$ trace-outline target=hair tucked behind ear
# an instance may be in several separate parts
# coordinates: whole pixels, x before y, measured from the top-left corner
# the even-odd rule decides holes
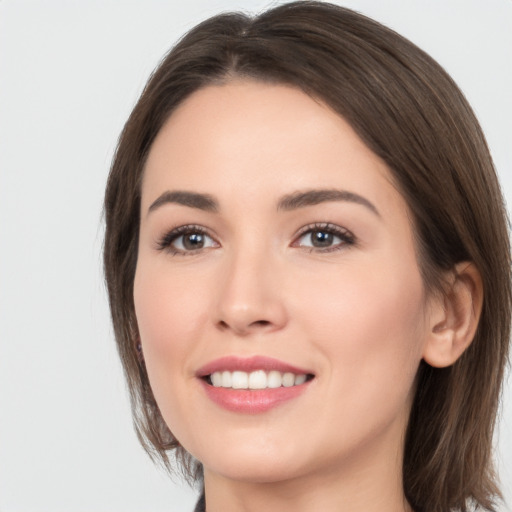
[[[451,368],[435,369],[422,362],[417,378],[417,392],[412,409],[405,446],[403,483],[407,499],[416,511],[434,512],[465,511],[473,504],[491,511],[500,495],[492,465],[492,437],[509,346],[511,299],[510,252],[506,213],[492,161],[483,135],[472,110],[455,84],[438,64],[410,42],[385,27],[353,11],[325,3],[304,1],[283,5],[253,18],[240,14],[224,14],[205,21],[188,33],[169,53],[154,72],[123,130],[108,180],[105,198],[106,226],[104,264],[115,334],[130,390],[135,423],[140,440],[150,455],[169,465],[168,450],[175,449],[187,474],[194,478],[202,470],[185,453],[164,424],[150,387],[144,365],[136,355],[137,324],[133,304],[133,284],[137,258],[141,178],[146,158],[154,138],[169,115],[189,94],[209,84],[225,82],[236,76],[293,85],[325,103],[350,123],[365,143],[390,167],[396,185],[406,199],[413,217],[419,259],[425,285],[429,291],[441,290],[441,275],[461,261],[472,261],[481,274],[484,288],[483,309],[477,333],[471,346]]]

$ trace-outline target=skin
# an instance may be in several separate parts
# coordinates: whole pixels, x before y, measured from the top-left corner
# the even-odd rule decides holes
[[[418,365],[423,357],[445,356],[438,365],[450,364],[467,346],[474,325],[448,313],[464,311],[460,303],[473,305],[474,280],[453,280],[461,290],[458,307],[453,307],[444,299],[427,297],[420,273],[407,204],[392,183],[389,169],[336,113],[293,87],[236,80],[223,85],[206,87],[190,96],[171,116],[152,145],[143,178],[139,251],[134,287],[135,306],[144,357],[154,395],[167,425],[187,451],[203,463],[208,511],[281,511],[286,507],[298,511],[410,511],[404,497],[401,478],[403,441]],[[309,370],[316,375],[302,395],[262,414],[242,414],[222,409],[207,397],[196,374],[200,367],[217,358],[232,355],[244,357],[263,354]],[[284,196],[312,189],[337,189],[357,194],[375,207],[348,200],[332,200],[288,210],[276,207]],[[149,208],[166,191],[186,191],[211,195],[219,205],[215,212],[167,201]],[[302,229],[314,223],[329,223],[350,233],[352,243],[336,237],[328,249],[313,247],[310,236]],[[199,226],[207,232],[203,249],[185,249],[179,237],[163,249],[161,240],[174,228],[189,225]],[[465,336],[462,341],[453,335],[458,328]]]

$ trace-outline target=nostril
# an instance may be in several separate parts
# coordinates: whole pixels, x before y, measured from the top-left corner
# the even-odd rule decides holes
[[[227,321],[223,320],[219,320],[217,326],[222,331],[230,330],[231,329],[241,334],[247,334],[252,331],[256,331],[267,328],[272,325],[272,322],[267,320],[259,320],[248,323],[237,324],[236,322],[231,323]]]
[[[227,329],[228,328],[229,328],[228,324],[223,320],[222,320],[220,321],[219,322],[219,327],[223,330]]]
[[[265,327],[271,324],[269,323],[271,322],[264,320],[258,320],[260,321],[256,321],[251,324],[252,326],[261,327]]]

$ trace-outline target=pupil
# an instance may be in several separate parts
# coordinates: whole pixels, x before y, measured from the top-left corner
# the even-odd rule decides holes
[[[198,249],[202,248],[204,244],[204,238],[202,234],[198,233],[193,233],[188,235],[184,236],[183,243],[184,247],[191,250]]]
[[[312,242],[313,246],[318,247],[326,247],[331,245],[333,240],[333,234],[320,231],[317,231],[312,234]]]

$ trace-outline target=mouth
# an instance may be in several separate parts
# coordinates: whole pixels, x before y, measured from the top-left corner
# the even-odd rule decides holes
[[[202,377],[206,383],[215,387],[239,390],[252,390],[275,389],[283,387],[288,388],[288,387],[299,386],[313,379],[314,375],[310,373],[304,373],[282,372],[276,370],[266,371],[262,369],[249,372],[237,370],[235,371],[216,371],[208,375]]]
[[[314,373],[306,369],[297,367],[275,359],[262,356],[254,356],[249,358],[229,357],[218,359],[202,367],[196,374],[202,384],[207,396],[219,406],[232,412],[253,414],[265,412],[283,403],[299,397],[309,388],[309,384],[315,377]]]

